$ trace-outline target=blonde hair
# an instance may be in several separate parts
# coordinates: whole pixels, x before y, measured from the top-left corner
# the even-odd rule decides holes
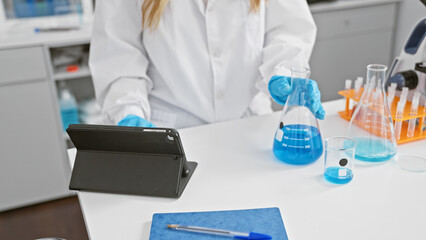
[[[157,28],[163,12],[169,0],[145,0],[142,5],[142,27],[145,28],[147,27],[153,30]],[[259,9],[261,0],[250,0],[250,11],[248,12],[257,12]]]

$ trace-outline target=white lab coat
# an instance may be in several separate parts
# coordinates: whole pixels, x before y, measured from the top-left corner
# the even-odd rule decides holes
[[[164,11],[158,28],[152,31],[148,29],[142,31],[141,0],[97,0],[91,47],[90,64],[97,98],[102,107],[107,124],[116,124],[128,114],[134,114],[149,120],[158,126],[179,128],[240,118],[246,116],[271,112],[270,101],[267,95],[259,90],[266,90],[267,83],[273,74],[274,67],[280,64],[289,76],[291,66],[308,66],[308,62],[315,40],[316,28],[306,0],[270,0],[261,2],[260,12],[249,12],[250,0],[209,0],[206,7],[203,0],[170,0]]]

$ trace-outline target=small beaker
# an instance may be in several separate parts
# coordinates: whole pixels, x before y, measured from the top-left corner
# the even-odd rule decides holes
[[[338,184],[343,184],[347,183],[351,181],[353,177],[354,163],[354,158],[356,145],[356,141],[350,138],[346,137],[332,137],[325,140],[324,172],[324,176],[327,181]]]

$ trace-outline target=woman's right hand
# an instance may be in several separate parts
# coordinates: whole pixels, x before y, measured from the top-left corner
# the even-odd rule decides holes
[[[120,126],[138,127],[142,127],[155,128],[156,126],[149,121],[145,119],[135,115],[128,115],[120,121],[117,125]]]

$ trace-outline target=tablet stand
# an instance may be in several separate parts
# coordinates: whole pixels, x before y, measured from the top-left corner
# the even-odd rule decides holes
[[[67,131],[73,143],[78,150],[69,188],[73,190],[128,194],[179,198],[197,166],[197,162],[187,162],[177,130],[171,129],[159,129],[132,127],[106,126],[96,125],[79,125],[70,125]]]

